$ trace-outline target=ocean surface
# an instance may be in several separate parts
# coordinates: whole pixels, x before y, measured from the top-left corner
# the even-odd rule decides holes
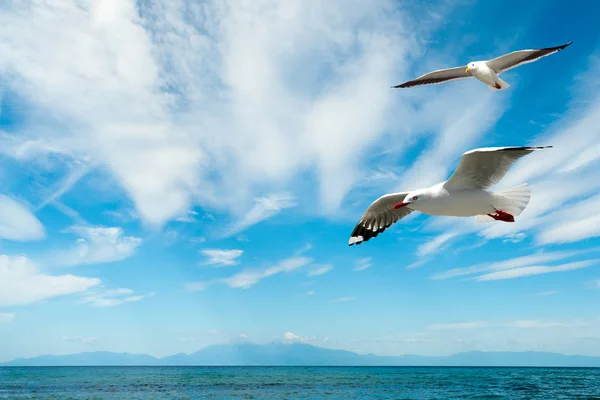
[[[589,399],[600,399],[600,369],[576,368],[478,368],[456,367],[0,367],[0,399],[190,399],[443,399]]]

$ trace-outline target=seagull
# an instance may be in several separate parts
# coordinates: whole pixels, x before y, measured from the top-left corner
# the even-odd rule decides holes
[[[438,70],[428,73],[408,82],[392,87],[395,88],[404,88],[421,85],[430,84],[436,84],[475,77],[482,82],[487,85],[490,90],[494,91],[498,91],[506,89],[510,87],[508,83],[499,78],[500,74],[521,65],[536,61],[541,58],[562,50],[572,44],[572,41],[568,43],[560,46],[541,49],[522,50],[513,52],[487,61],[479,61],[471,62],[466,66]]]
[[[505,176],[512,164],[522,157],[538,150],[553,147],[551,146],[538,146],[534,147],[494,147],[473,149],[463,154],[457,168],[449,179],[427,188],[384,195],[370,205],[354,229],[349,240],[349,245],[359,244],[377,236],[399,220],[416,211],[431,215],[466,217],[475,217],[478,222],[489,222],[493,221],[514,222],[514,217],[520,215],[529,202],[531,192],[527,183],[511,188],[494,192],[486,190],[497,183]]]

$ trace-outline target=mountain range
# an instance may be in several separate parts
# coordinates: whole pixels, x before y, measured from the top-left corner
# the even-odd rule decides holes
[[[209,346],[190,354],[182,353],[160,358],[142,354],[136,354],[105,352],[89,352],[66,355],[47,355],[31,358],[20,358],[0,364],[0,366],[212,366],[496,366],[559,367],[600,367],[600,357],[572,355],[544,352],[482,352],[476,351],[460,353],[447,356],[424,356],[414,355],[392,356],[380,356],[372,354],[358,354],[350,351],[330,349],[300,343],[288,344],[273,342],[266,344],[256,344],[246,343],[215,345]]]

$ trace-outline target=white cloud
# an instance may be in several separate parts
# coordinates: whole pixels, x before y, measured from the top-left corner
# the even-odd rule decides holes
[[[131,256],[142,242],[141,238],[125,236],[122,228],[118,227],[86,226],[73,226],[67,230],[76,234],[82,236],[76,240],[76,245],[69,250],[56,252],[52,257],[54,259],[51,263],[59,265],[72,266],[83,264],[93,264],[114,262],[122,260]]]
[[[307,338],[303,338],[291,332],[287,332],[282,335],[282,341],[285,343],[309,343],[310,340]]]
[[[444,279],[490,271],[495,271],[508,270],[516,268],[530,266],[543,263],[553,262],[569,258],[582,253],[573,251],[565,251],[561,252],[539,252],[531,255],[513,258],[503,261],[479,264],[474,266],[469,267],[455,268],[432,276],[431,279]]]
[[[197,221],[195,217],[196,215],[197,217],[198,213],[194,211],[191,210],[186,213],[175,218],[175,220],[179,222],[190,223],[195,222]]]
[[[423,257],[437,252],[441,250],[445,244],[458,234],[454,232],[449,232],[447,233],[441,234],[437,236],[431,240],[419,246],[417,253],[419,257]]]
[[[243,250],[236,250],[214,249],[204,249],[199,252],[207,258],[203,263],[207,265],[228,266],[232,266],[238,264],[239,262],[238,258],[243,254]]]
[[[449,330],[447,331],[474,330],[487,328],[530,329],[537,329],[563,327],[565,328],[586,326],[590,325],[590,321],[579,320],[563,321],[541,320],[510,320],[508,321],[475,321],[455,323],[439,324],[434,324],[427,327],[428,330]]]
[[[309,291],[305,294],[308,295],[313,295],[317,292],[313,290]]]
[[[248,269],[223,280],[223,282],[233,288],[248,288],[256,284],[261,280],[267,277],[281,273],[287,273],[307,265],[313,260],[307,257],[291,257],[280,262],[272,267],[261,269]]]
[[[482,321],[473,321],[471,322],[451,323],[439,324],[435,324],[428,326],[428,330],[467,330],[485,328],[489,326],[489,323]]]
[[[188,291],[201,291],[206,289],[210,284],[217,283],[223,283],[233,288],[241,288],[246,289],[258,283],[263,279],[281,273],[288,273],[305,266],[312,262],[312,259],[307,257],[291,257],[281,261],[272,267],[264,268],[260,268],[246,269],[228,278],[211,281],[190,282],[185,285]]]
[[[529,297],[540,297],[552,295],[559,293],[559,291],[553,290],[550,291],[538,292],[530,295]]]
[[[359,259],[356,263],[356,268],[355,266],[354,271],[361,271],[370,268],[372,265],[372,258],[370,257],[366,257]]]
[[[521,232],[508,237],[502,241],[506,243],[508,242],[513,243],[519,243],[524,240],[527,236],[527,235]]]
[[[354,300],[354,297],[341,297],[339,298],[333,299],[328,302],[332,303],[337,303],[346,302]]]
[[[118,289],[106,290],[88,294],[82,298],[82,303],[88,303],[96,307],[111,307],[123,304],[123,303],[136,302],[148,297],[151,297],[155,294],[152,292],[145,295],[135,295],[133,290],[126,288],[120,288]]]
[[[279,213],[284,209],[293,207],[297,204],[294,201],[294,197],[285,193],[283,194],[273,194],[255,199],[255,205],[246,214],[241,216],[230,228],[226,230],[223,236],[227,237],[238,233],[252,226]]]
[[[427,180],[443,174],[450,162],[501,115],[503,102],[492,94],[482,96],[476,82],[439,89],[439,96],[414,92],[407,94],[388,89],[391,84],[412,74],[407,55],[419,53],[419,46],[412,33],[436,26],[441,15],[419,15],[418,23],[410,24],[409,15],[390,0],[377,0],[367,3],[357,0],[325,2],[316,6],[300,0],[279,1],[261,0],[232,4],[225,2],[186,3],[178,1],[145,2],[105,0],[84,4],[77,0],[59,2],[28,2],[4,9],[0,17],[1,73],[8,95],[17,94],[32,111],[18,135],[7,133],[0,144],[0,151],[31,163],[50,153],[58,153],[69,162],[85,161],[109,172],[116,185],[129,196],[144,224],[161,225],[172,219],[191,219],[184,214],[195,205],[231,213],[237,222],[226,233],[238,232],[295,204],[304,204],[304,199],[293,200],[293,196],[311,196],[305,211],[335,215],[343,198],[362,178],[362,167],[353,162],[359,156],[378,153],[383,140],[406,133],[406,141],[440,130],[435,147],[410,169],[413,176],[419,165],[428,165]],[[481,101],[466,109],[452,99],[476,97]],[[62,194],[72,186],[73,177],[68,175],[56,193]],[[294,179],[305,173],[311,182],[297,186]],[[257,204],[250,206],[245,202],[258,196]],[[431,60],[417,60],[420,68]]]
[[[184,285],[186,289],[186,290],[194,292],[203,291],[209,286],[210,282],[206,281],[201,281],[197,282],[189,282]]]
[[[81,277],[68,274],[64,275],[49,275],[42,272],[26,257],[11,257],[4,255],[0,255],[0,306],[5,306],[22,305],[36,302],[48,299],[53,297],[81,293],[101,283],[100,279],[94,278]]]
[[[0,312],[0,323],[7,323],[13,321],[15,317],[15,314],[13,313]]]
[[[496,280],[513,279],[528,276],[550,273],[568,271],[585,268],[596,264],[599,260],[587,260],[585,261],[575,262],[553,266],[530,266],[505,270],[494,272],[476,277],[475,280],[480,281]]]
[[[78,336],[67,336],[63,337],[63,341],[69,342],[73,342],[92,346],[96,344],[98,342],[97,338],[91,337],[87,337],[80,335],[76,335]]]
[[[328,265],[324,265],[322,266],[321,266],[309,269],[308,273],[306,274],[309,276],[317,276],[322,275],[332,270],[334,266]]]
[[[44,227],[34,214],[26,207],[22,204],[14,200],[7,196],[0,194],[0,239],[6,239],[16,241],[21,241],[38,240],[44,238],[45,234]]]

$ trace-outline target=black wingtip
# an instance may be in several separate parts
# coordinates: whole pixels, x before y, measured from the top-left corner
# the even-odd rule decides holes
[[[560,51],[571,45],[574,42],[572,41],[569,42],[563,45],[555,47],[556,50],[559,51]]]

